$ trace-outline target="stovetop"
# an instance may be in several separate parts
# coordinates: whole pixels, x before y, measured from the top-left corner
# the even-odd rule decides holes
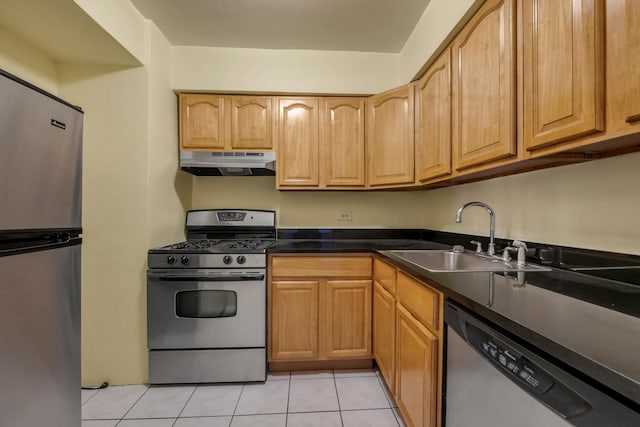
[[[204,254],[209,253],[217,254],[226,253],[264,253],[266,250],[274,245],[275,241],[270,239],[258,240],[246,240],[202,239],[191,239],[186,241],[165,246],[153,249],[148,252],[153,253],[200,253]]]

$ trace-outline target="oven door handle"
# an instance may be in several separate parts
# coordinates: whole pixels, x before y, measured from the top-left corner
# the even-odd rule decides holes
[[[266,276],[262,273],[255,273],[251,272],[241,273],[219,273],[213,272],[209,273],[195,272],[157,272],[149,271],[147,277],[163,281],[216,281],[221,282],[244,281],[263,281]]]

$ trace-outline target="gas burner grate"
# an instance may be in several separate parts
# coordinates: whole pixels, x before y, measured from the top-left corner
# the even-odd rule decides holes
[[[242,249],[255,250],[260,248],[266,243],[260,240],[254,241],[224,241],[220,243],[219,248],[224,249]]]
[[[165,247],[166,250],[210,250],[214,251],[235,250],[261,250],[271,246],[273,240],[230,240],[208,239],[193,239]]]
[[[192,240],[176,244],[169,247],[169,249],[181,250],[184,249],[205,249],[214,248],[220,245],[221,241],[219,240],[201,239],[203,240]]]

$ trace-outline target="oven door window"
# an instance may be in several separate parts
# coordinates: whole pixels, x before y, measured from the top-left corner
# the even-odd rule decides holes
[[[237,293],[233,291],[217,290],[192,290],[177,292],[175,298],[175,309],[177,317],[188,318],[212,318],[231,317],[236,316],[237,310]]]

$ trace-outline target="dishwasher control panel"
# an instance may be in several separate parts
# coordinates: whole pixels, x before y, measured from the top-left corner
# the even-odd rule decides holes
[[[467,324],[467,334],[469,343],[494,364],[498,366],[505,371],[538,394],[545,394],[555,383],[548,374],[521,355],[514,350],[497,341],[473,325]]]

